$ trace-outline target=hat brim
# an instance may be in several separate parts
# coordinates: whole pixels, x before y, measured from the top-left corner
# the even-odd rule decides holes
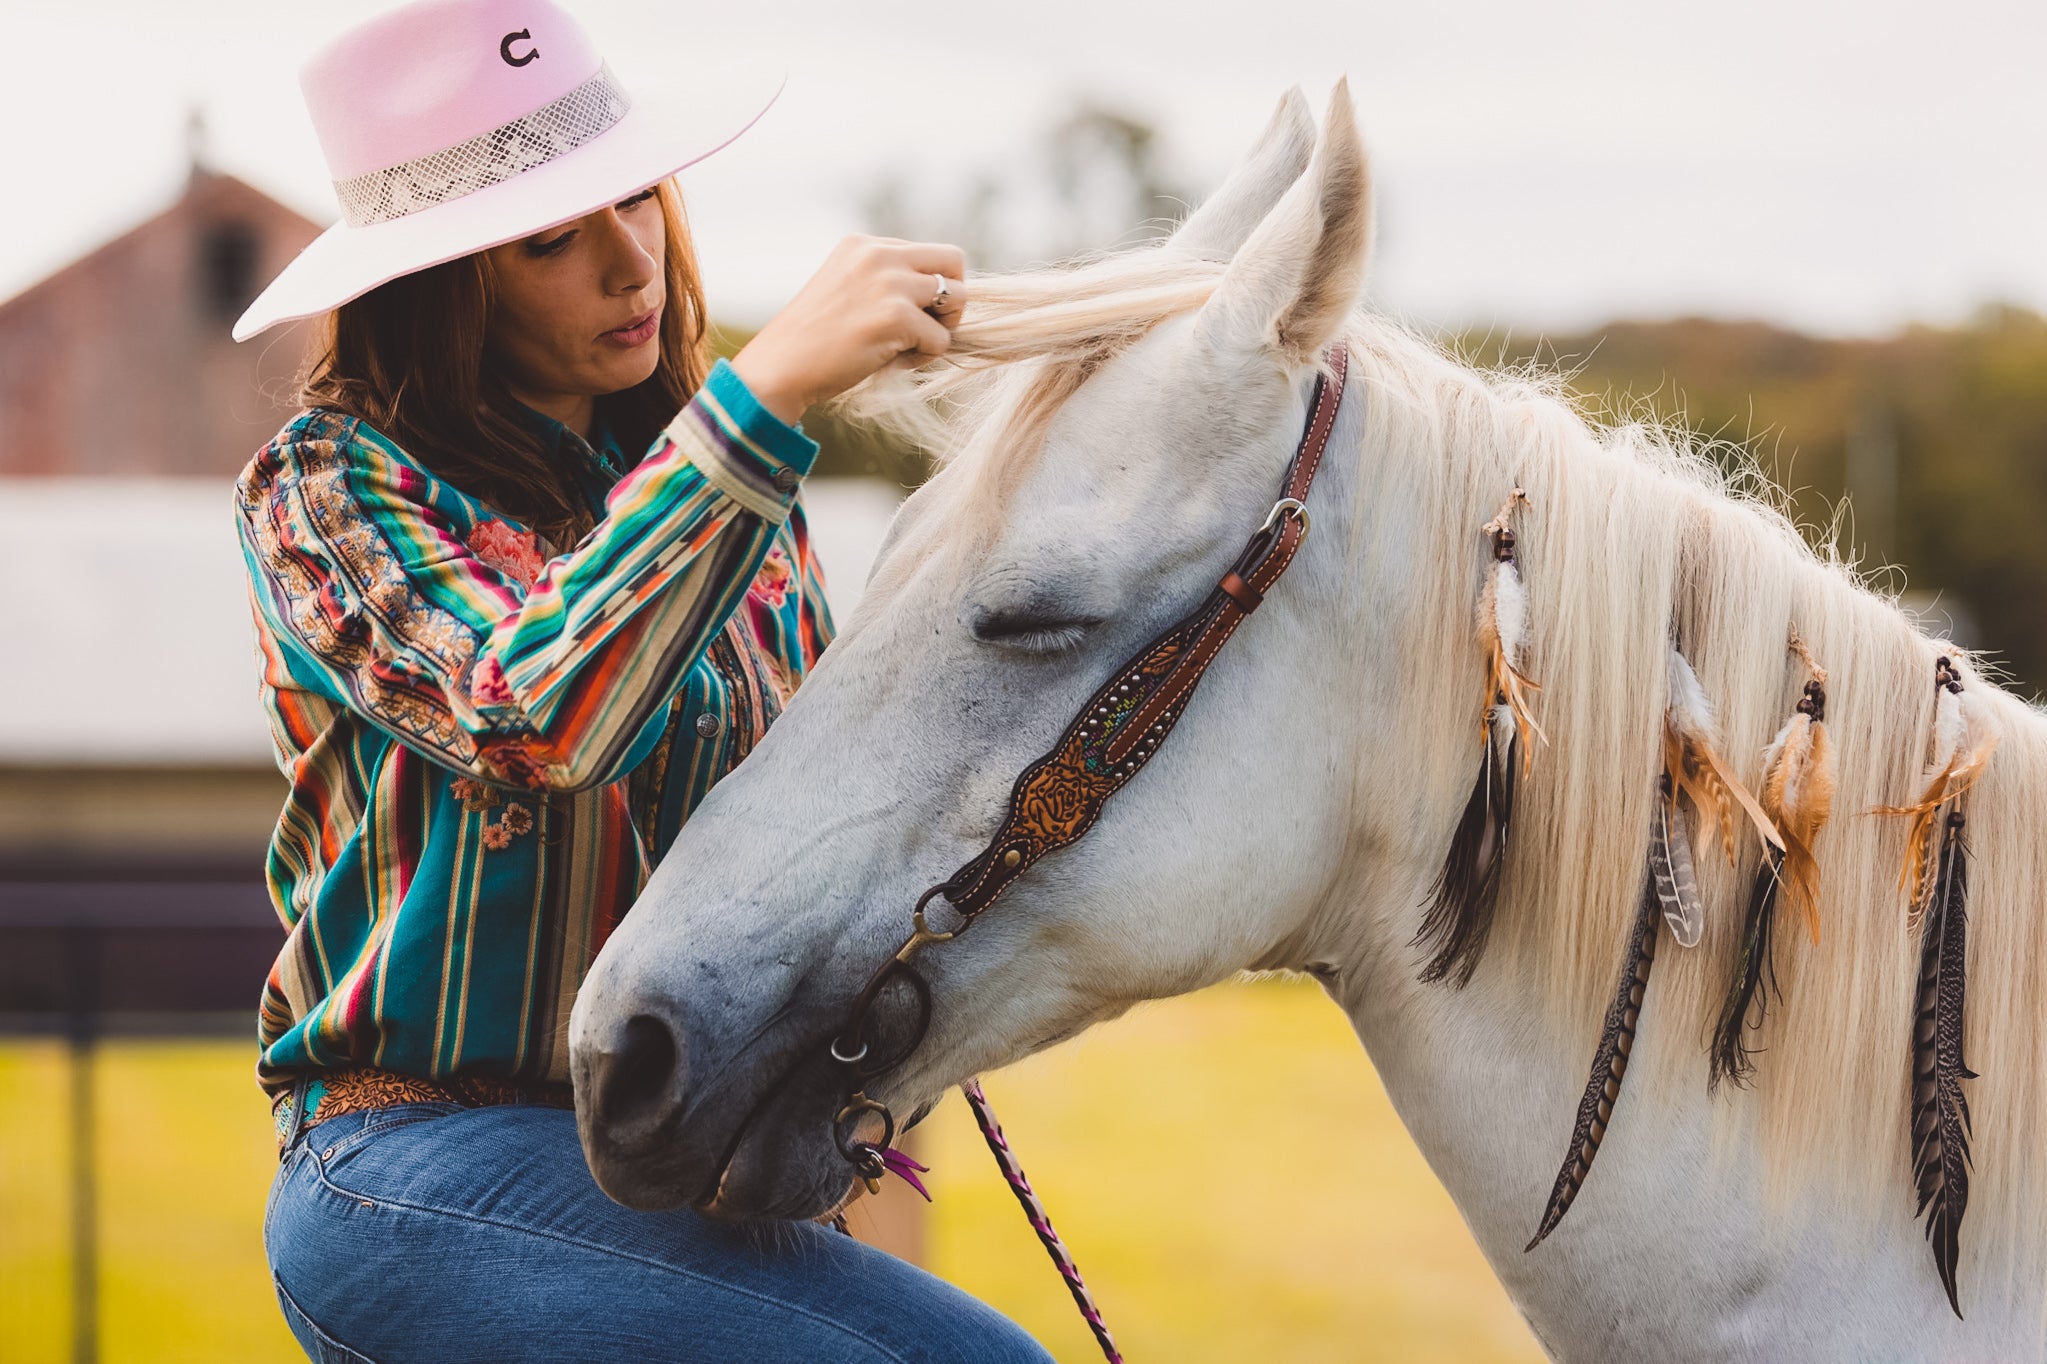
[[[393,279],[548,229],[634,195],[725,147],[759,120],[787,85],[784,73],[762,102],[719,100],[717,109],[705,109],[702,99],[676,89],[635,92],[633,105],[619,122],[583,146],[497,184],[388,222],[362,227],[336,223],[313,241],[263,290],[234,325],[232,339],[242,342],[276,325],[325,313]],[[735,127],[735,110],[751,110]]]

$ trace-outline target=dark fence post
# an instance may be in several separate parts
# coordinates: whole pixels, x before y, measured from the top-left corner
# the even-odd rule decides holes
[[[71,1223],[73,1364],[98,1364],[98,1297],[97,1174],[94,1089],[98,1010],[96,935],[88,928],[74,926],[65,932],[67,1026],[71,1141]]]
[[[62,1037],[66,1048],[68,1092],[62,1119],[68,1125],[72,1343],[72,1364],[98,1364],[101,1287],[96,1075],[101,1041],[120,1036],[233,1036],[251,1041],[251,1020],[265,974],[284,937],[263,882],[249,878],[245,861],[229,866],[48,867],[0,863],[0,1036]]]

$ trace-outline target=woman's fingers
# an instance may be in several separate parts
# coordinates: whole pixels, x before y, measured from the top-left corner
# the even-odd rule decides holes
[[[809,405],[838,394],[887,365],[916,364],[947,351],[965,306],[965,252],[957,245],[855,235],[843,239],[792,302],[757,334],[732,362],[766,407],[792,422]],[[938,296],[942,279],[946,297]]]
[[[915,349],[923,354],[935,356],[944,354],[950,349],[952,342],[952,330],[944,322],[921,310],[915,323],[917,338]]]
[[[907,277],[905,287],[926,315],[936,318],[948,328],[956,327],[965,308],[967,286],[963,280],[934,272]],[[944,294],[940,296],[939,285],[941,278],[944,282]]]
[[[943,274],[956,281],[964,278],[966,265],[964,251],[958,246],[944,243],[904,242],[899,246],[903,264],[912,270],[929,275],[934,273]]]

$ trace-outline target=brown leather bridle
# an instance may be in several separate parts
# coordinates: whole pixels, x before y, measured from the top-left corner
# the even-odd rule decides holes
[[[1048,854],[1076,842],[1092,827],[1107,801],[1155,755],[1220,649],[1289,567],[1310,529],[1306,503],[1343,396],[1349,350],[1340,342],[1327,350],[1328,374],[1317,376],[1307,424],[1288,467],[1280,495],[1233,565],[1201,604],[1132,656],[1090,697],[1051,750],[1029,765],[1014,782],[1006,815],[982,851],[920,897],[913,910],[913,931],[892,958],[876,970],[855,1000],[829,1052],[846,1071],[849,1097],[834,1119],[834,1138],[840,1153],[874,1189],[886,1167],[882,1156],[896,1135],[896,1120],[887,1106],[865,1093],[868,1082],[902,1064],[918,1045],[929,1025],[932,999],[929,985],[911,964],[926,947],[958,937],[1025,871]],[[915,1025],[889,1055],[875,1055],[869,1017],[882,992],[898,980],[909,987],[918,1004]],[[931,927],[925,913],[932,900],[943,895],[960,921],[945,932]],[[856,1128],[869,1114],[884,1126],[879,1141],[860,1140]]]

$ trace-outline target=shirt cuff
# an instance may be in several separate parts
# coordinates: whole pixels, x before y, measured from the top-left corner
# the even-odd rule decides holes
[[[704,387],[736,421],[741,433],[779,463],[796,468],[800,474],[808,474],[819,450],[818,443],[802,431],[800,423],[792,428],[760,403],[727,358],[719,357],[708,376]]]
[[[811,470],[819,450],[818,443],[797,427],[789,426],[763,406],[725,358],[718,358],[701,389],[671,424],[667,433],[719,488],[754,512],[778,522],[785,518],[803,477]]]

